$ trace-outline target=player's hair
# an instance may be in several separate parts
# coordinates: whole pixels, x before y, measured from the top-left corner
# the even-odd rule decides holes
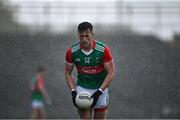
[[[92,32],[93,30],[93,25],[91,23],[87,22],[83,22],[79,24],[78,27],[78,32],[80,32],[80,33],[88,29]]]
[[[47,68],[43,66],[39,66],[37,69],[37,72],[40,73],[47,71]]]

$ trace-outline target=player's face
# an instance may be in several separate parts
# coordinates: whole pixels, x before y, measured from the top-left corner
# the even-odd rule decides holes
[[[47,71],[46,69],[43,73],[42,71],[42,75],[45,76],[47,75]]]
[[[91,41],[93,38],[93,33],[88,29],[82,32],[79,32],[78,34],[80,42],[80,43],[84,48],[88,48],[91,47]]]

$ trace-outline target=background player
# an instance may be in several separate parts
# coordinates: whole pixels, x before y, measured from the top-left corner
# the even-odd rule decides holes
[[[32,102],[31,107],[32,105],[32,118],[35,119],[41,118],[45,118],[44,102],[45,100],[47,104],[51,104],[51,102],[48,96],[48,94],[45,88],[45,77],[47,73],[47,69],[45,67],[41,66],[39,68],[38,66],[37,72],[35,76],[34,75],[31,82],[31,86],[32,96],[31,95]]]

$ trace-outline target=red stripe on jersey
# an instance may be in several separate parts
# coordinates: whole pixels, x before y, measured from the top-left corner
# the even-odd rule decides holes
[[[66,54],[66,62],[70,63],[71,65],[72,63],[72,52],[71,48],[68,48]]]
[[[111,61],[113,59],[112,56],[112,55],[109,48],[106,46],[104,49],[103,63],[105,63]]]
[[[96,74],[101,72],[105,69],[104,68],[103,64],[102,64],[98,66],[82,66],[76,65],[78,72],[84,74]]]

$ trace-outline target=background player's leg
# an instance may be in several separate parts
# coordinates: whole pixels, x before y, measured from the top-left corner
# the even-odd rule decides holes
[[[38,111],[38,115],[39,117],[37,118],[44,119],[45,117],[45,112],[44,108],[39,108]]]
[[[31,118],[33,119],[37,119],[38,117],[38,109],[32,109],[32,113]]]

